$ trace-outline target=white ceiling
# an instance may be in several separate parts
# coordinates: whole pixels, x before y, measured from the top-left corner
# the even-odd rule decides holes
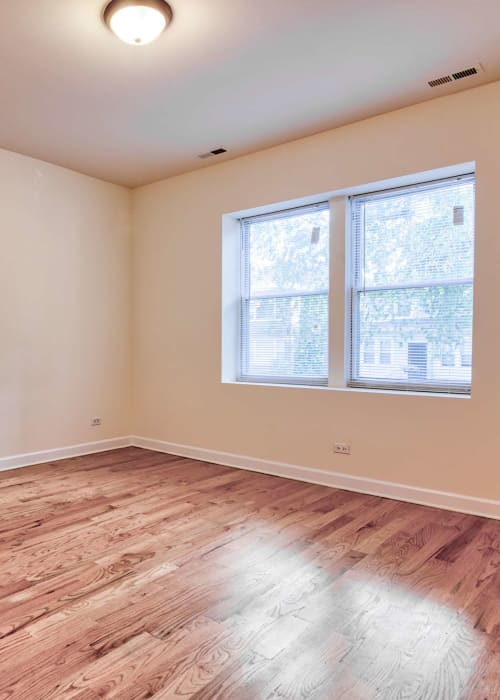
[[[222,145],[230,151],[218,159],[228,158],[385,111],[500,78],[500,0],[210,0],[171,0],[175,20],[156,43],[140,47],[124,45],[105,28],[100,17],[105,0],[19,0],[1,3],[2,38],[0,44],[0,147],[23,153],[117,183],[135,186],[216,162],[198,160],[197,155]],[[425,81],[482,62],[485,73],[431,90]]]

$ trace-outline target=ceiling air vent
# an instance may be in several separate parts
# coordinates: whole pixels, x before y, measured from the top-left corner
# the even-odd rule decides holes
[[[433,88],[465,78],[477,75],[482,72],[485,72],[482,66],[479,62],[478,64],[462,70],[428,81],[428,85]]]
[[[226,149],[222,147],[218,147],[218,148],[212,150],[206,153],[200,154],[197,158],[204,159],[211,158],[211,157],[220,155],[227,152],[227,149]]]
[[[448,75],[429,81],[428,84],[431,87],[435,87],[448,83],[452,82],[452,78]]]
[[[475,75],[479,72],[478,71],[475,67],[471,67],[463,70],[452,74],[453,79],[456,80],[464,78],[470,76]]]

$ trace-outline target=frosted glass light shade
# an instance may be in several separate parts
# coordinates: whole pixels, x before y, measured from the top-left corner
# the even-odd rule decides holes
[[[143,45],[148,44],[158,38],[172,18],[172,12],[170,6],[163,0],[112,0],[104,10],[104,20],[114,34],[124,42],[131,45]]]

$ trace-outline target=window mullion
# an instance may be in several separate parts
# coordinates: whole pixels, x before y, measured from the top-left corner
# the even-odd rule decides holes
[[[346,239],[346,229],[348,217],[348,205],[346,196],[341,196],[330,199],[330,259],[329,268],[330,274],[329,297],[329,387],[344,388],[346,384],[346,360],[346,321],[349,317],[346,304],[347,294]]]

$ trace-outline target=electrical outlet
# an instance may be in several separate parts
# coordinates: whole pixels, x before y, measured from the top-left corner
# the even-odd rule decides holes
[[[100,417],[96,417],[91,420],[91,426],[93,427],[97,427],[102,425],[102,420]]]
[[[346,455],[350,455],[351,451],[351,447],[349,444],[343,443],[335,443],[334,446],[334,452],[340,454]]]

